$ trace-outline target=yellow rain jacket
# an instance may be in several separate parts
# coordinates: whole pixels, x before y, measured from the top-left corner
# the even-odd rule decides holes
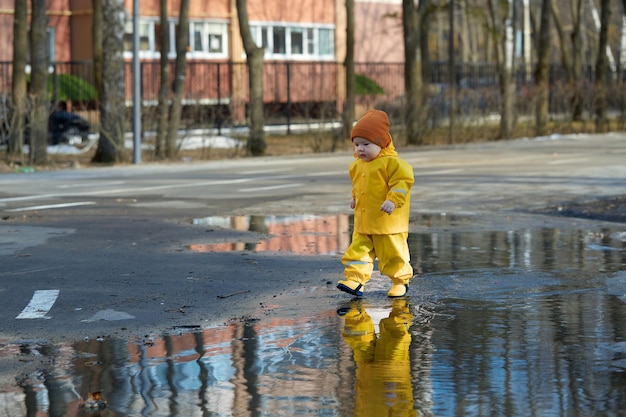
[[[353,184],[352,195],[355,201],[354,218],[354,231],[366,235],[392,234],[408,232],[410,205],[410,190],[414,180],[413,167],[399,157],[392,142],[388,147],[383,148],[376,158],[368,162],[358,158],[349,166],[349,173]],[[396,206],[391,215],[379,210],[385,200],[391,200]]]

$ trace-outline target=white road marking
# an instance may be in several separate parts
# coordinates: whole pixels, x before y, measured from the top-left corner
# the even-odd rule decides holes
[[[59,267],[42,267],[40,268],[28,268],[20,270],[13,271],[7,272],[0,272],[0,277],[7,276],[19,275],[24,274],[29,274],[46,271],[54,269],[56,269]]]
[[[0,198],[0,203],[29,200],[45,199],[65,197],[78,197],[95,196],[113,194],[134,194],[142,192],[146,192],[162,190],[211,186],[218,185],[225,185],[256,181],[267,178],[253,178],[248,178],[224,180],[207,181],[203,182],[183,184],[179,183],[174,184],[144,187],[107,189],[90,191],[49,194],[33,195],[16,197]],[[272,180],[275,177],[267,177]]]
[[[86,201],[84,202],[80,202],[66,203],[47,205],[34,206],[24,207],[6,210],[8,212],[17,212],[35,210],[41,210],[50,209],[63,208],[81,206],[97,204],[92,201]]]
[[[422,176],[427,176],[438,175],[451,174],[461,172],[464,170],[462,169],[441,169],[443,170],[438,170],[428,171],[424,173],[420,173],[417,175]]]
[[[332,175],[348,175],[348,171],[346,167],[346,170],[330,172],[326,172],[314,173],[307,174],[308,177],[329,176]]]
[[[191,183],[181,183],[142,187],[102,189],[62,193],[34,195],[16,197],[0,198],[0,204],[10,202],[44,199],[58,198],[62,197],[69,198],[74,197],[101,196],[115,194],[132,194],[173,189],[204,187],[222,185],[228,185],[267,180],[288,179],[292,177],[291,175],[276,175],[278,176],[255,177],[197,182]],[[49,205],[19,208],[15,209],[5,210],[11,212],[34,210],[39,210],[49,208],[61,208],[65,206],[60,205]],[[289,185],[264,188],[251,188],[240,191],[269,190],[279,188],[283,188],[300,186],[302,184],[287,184]],[[68,203],[76,205],[95,204],[94,202],[85,202],[83,203]]]
[[[59,294],[60,290],[38,290],[34,292],[33,296],[28,304],[20,314],[15,319],[26,319],[49,318],[45,316],[54,304]]]
[[[292,184],[284,184],[272,186],[260,187],[241,189],[237,190],[240,192],[248,192],[261,191],[278,189],[296,187],[302,186],[304,184],[299,183],[296,183]]]
[[[551,161],[550,160],[547,164],[551,165],[572,164],[582,164],[587,162],[589,158],[572,158],[568,159],[563,159]]]
[[[57,194],[41,194],[39,195],[31,195],[16,197],[12,197],[2,198],[0,199],[0,203],[9,202],[25,201],[49,198],[54,198],[60,196]]]
[[[279,172],[290,171],[294,170],[291,168],[284,168],[280,169],[269,169],[265,170],[245,171],[239,173],[242,175],[254,175],[270,173]]]
[[[80,188],[84,188],[89,187],[89,188],[106,186],[117,185],[121,185],[127,183],[124,181],[109,181],[111,182],[91,183],[82,183],[72,184],[60,185],[56,187],[60,189]]]

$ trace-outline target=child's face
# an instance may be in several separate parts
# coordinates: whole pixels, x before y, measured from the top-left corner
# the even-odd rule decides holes
[[[380,152],[382,148],[366,139],[361,137],[355,137],[353,140],[354,147],[356,156],[365,161],[368,162],[376,158]]]

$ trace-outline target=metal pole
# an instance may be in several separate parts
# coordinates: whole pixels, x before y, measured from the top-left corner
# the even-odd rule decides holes
[[[133,0],[133,78],[132,76],[133,87],[133,163],[137,164],[141,163],[141,81],[141,77],[139,57],[139,0]]]

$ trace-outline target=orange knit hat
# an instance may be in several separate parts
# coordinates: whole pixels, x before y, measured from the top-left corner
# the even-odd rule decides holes
[[[376,110],[368,110],[357,122],[352,129],[350,137],[351,141],[356,137],[361,137],[366,139],[382,148],[386,148],[391,142],[391,137],[389,131],[390,123],[387,115],[384,111]]]

